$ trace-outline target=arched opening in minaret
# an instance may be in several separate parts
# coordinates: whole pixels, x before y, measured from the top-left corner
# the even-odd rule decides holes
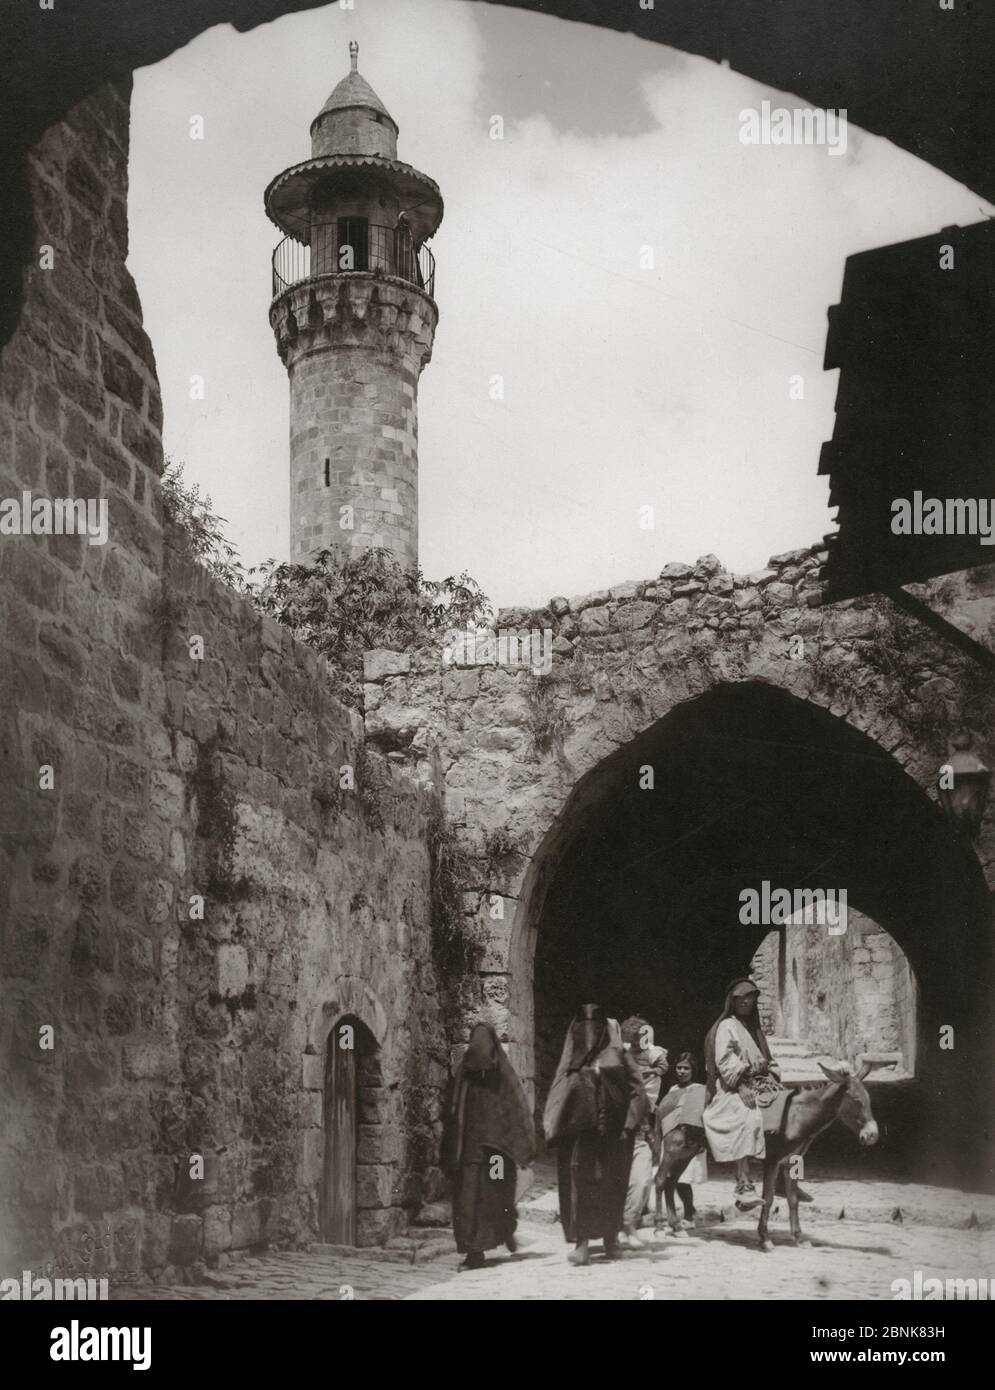
[[[985,1127],[991,1111],[992,963],[988,894],[974,852],[954,835],[934,802],[877,743],[821,709],[762,682],[722,685],[680,706],[581,779],[534,861],[523,891],[512,949],[512,1010],[526,1025],[534,1017],[534,1075],[540,1113],[569,1018],[579,1003],[597,1001],[619,1020],[636,1012],[650,1021],[672,1057],[687,1048],[700,1059],[704,1035],[720,1011],[729,979],[774,961],[786,983],[781,1017],[798,1036],[817,1019],[819,993],[827,1022],[816,1040],[840,1055],[904,1053],[869,1083],[885,1142],[861,1160],[845,1132],[824,1137],[814,1158],[832,1162],[834,1155],[919,1181],[988,1183]],[[770,942],[771,922],[744,920],[743,893],[766,885],[769,899],[774,889],[846,894],[847,930],[797,919]],[[877,980],[902,1020],[893,1037],[870,1030],[874,990],[854,983]],[[809,1010],[804,971],[820,976]],[[851,1028],[862,991],[864,1031]],[[794,937],[806,932],[804,952]]]

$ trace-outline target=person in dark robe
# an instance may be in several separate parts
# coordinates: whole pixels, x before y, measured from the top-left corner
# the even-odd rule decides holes
[[[485,1251],[504,1245],[513,1253],[516,1249],[516,1190],[518,1169],[530,1166],[535,1156],[534,1124],[525,1092],[491,1025],[479,1022],[472,1028],[468,1045],[456,1073],[447,1131],[446,1157],[453,1184],[453,1225],[458,1251],[466,1256],[460,1268],[475,1269],[485,1266]]]
[[[601,1239],[606,1259],[617,1258],[635,1135],[650,1106],[638,1066],[624,1049],[617,1029],[613,1030],[599,1005],[582,1005],[570,1026],[544,1111],[544,1129],[547,1143],[556,1148],[560,1217],[566,1239],[576,1247],[567,1255],[571,1263],[585,1266],[590,1260],[589,1241]]]

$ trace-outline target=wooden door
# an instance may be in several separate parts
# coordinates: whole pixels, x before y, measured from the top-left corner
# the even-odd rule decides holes
[[[356,1187],[358,1086],[355,1047],[339,1045],[341,1040],[353,1043],[352,1029],[345,1029],[347,1038],[343,1039],[341,1025],[336,1025],[329,1035],[326,1054],[324,1108],[325,1149],[322,1194],[322,1230],[325,1241],[335,1244],[356,1245]]]

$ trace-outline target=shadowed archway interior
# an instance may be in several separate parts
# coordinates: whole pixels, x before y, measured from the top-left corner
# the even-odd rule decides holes
[[[701,1055],[704,1034],[719,1013],[729,978],[746,972],[769,927],[740,922],[741,893],[768,881],[773,887],[846,890],[849,906],[873,919],[900,944],[920,985],[918,1029],[922,1042],[915,1083],[906,1088],[875,1088],[890,1116],[891,1143],[881,1161],[915,1170],[920,1179],[991,1181],[985,1133],[991,1108],[990,1080],[992,967],[989,899],[974,852],[952,833],[937,805],[876,742],[820,708],[760,682],[720,686],[676,709],[581,780],[543,848],[527,900],[514,986],[521,990],[522,966],[534,948],[536,1083],[540,1107],[571,1015],[577,1004],[595,999],[618,1019],[637,1012],[654,1024],[659,1043]]]

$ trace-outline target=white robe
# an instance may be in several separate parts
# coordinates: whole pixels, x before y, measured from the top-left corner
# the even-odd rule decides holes
[[[729,1017],[719,1023],[715,1037],[715,1052],[717,1073],[716,1094],[704,1110],[703,1123],[712,1157],[717,1162],[730,1162],[749,1157],[763,1158],[766,1151],[761,1112],[759,1108],[751,1109],[741,1099],[737,1089],[749,1066],[755,1067],[766,1060],[752,1036],[737,1018]]]

